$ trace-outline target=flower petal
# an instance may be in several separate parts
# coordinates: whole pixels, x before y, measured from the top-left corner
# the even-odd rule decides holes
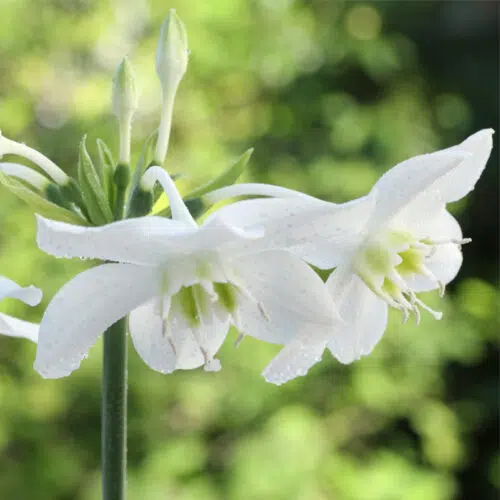
[[[319,199],[306,196],[299,196],[287,198],[278,198],[252,199],[239,201],[223,206],[208,216],[207,221],[216,218],[224,220],[228,225],[239,227],[244,227],[259,226],[271,221],[279,220],[303,213],[305,210],[326,208],[328,210],[332,204]]]
[[[332,353],[341,363],[348,364],[370,353],[383,335],[387,324],[388,305],[374,294],[356,274],[351,273],[349,269],[337,268],[329,277],[326,284],[339,309],[342,322],[338,321],[328,342],[328,347]]]
[[[400,212],[407,211],[415,213],[419,210],[413,206],[422,208],[426,212],[420,212],[420,218],[423,219],[434,210],[441,207],[447,203],[460,199],[473,189],[485,166],[492,148],[492,129],[485,129],[474,134],[458,145],[430,154],[418,156],[396,165],[380,178],[372,190],[378,197],[377,207],[371,225],[382,224],[393,217],[400,217]]]
[[[233,249],[233,254],[240,254],[254,252],[258,249],[289,249],[310,263],[322,269],[330,269],[343,260],[359,242],[363,238],[365,226],[371,215],[375,202],[375,196],[369,196],[338,205],[307,197],[300,197],[281,199],[260,199],[240,201],[220,209],[212,215],[224,220],[229,224],[247,229],[262,227],[266,237],[255,244]]]
[[[104,264],[79,274],[60,289],[48,306],[40,325],[38,348],[34,367],[44,378],[60,378],[68,375],[80,365],[81,360],[85,358],[90,348],[108,327],[157,293],[157,279],[154,269],[126,264]]]
[[[437,280],[446,285],[454,279],[458,273],[462,264],[463,259],[461,250],[459,246],[451,243],[438,246],[435,252],[425,263],[426,267],[434,276]],[[422,275],[415,275],[405,279],[410,288],[416,292],[436,290],[439,287],[435,280]]]
[[[448,150],[439,151],[434,153],[416,156],[400,163],[389,170],[379,179],[370,192],[378,198],[370,225],[372,229],[380,225],[384,225],[396,216],[422,194],[432,197],[435,201],[434,206],[445,203],[438,190],[430,189],[434,184],[459,166],[466,158],[470,158],[471,154],[456,147]]]
[[[173,258],[195,253],[202,253],[226,245],[262,237],[262,231],[245,231],[229,225],[220,219],[214,219],[200,228],[187,226],[181,222],[161,217],[151,216],[124,220],[97,227],[84,227],[51,220],[37,216],[38,229],[37,234],[37,242],[40,249],[57,257],[71,258],[76,257],[155,266],[163,263]]]
[[[321,341],[322,335],[317,332],[315,334],[305,333],[300,335],[295,339],[286,345],[268,365],[262,373],[266,381],[277,385],[281,385],[299,376],[305,376],[310,368],[320,361],[327,343],[325,336]]]
[[[301,329],[308,325],[325,330],[330,330],[337,314],[335,305],[320,277],[302,260],[289,252],[277,250],[272,250],[237,258],[232,262],[236,278],[235,284],[241,287],[247,296],[238,296],[238,306],[239,324],[235,325],[243,333],[268,342],[283,344],[294,338]]]
[[[158,299],[154,299],[142,305],[131,313],[129,319],[129,326],[134,346],[141,357],[151,368],[162,373],[170,373],[176,369],[192,369],[204,365],[209,371],[219,364],[213,358],[222,344],[227,334],[229,325],[228,319],[221,321],[213,314],[204,314],[200,326],[192,328],[188,323],[174,300],[167,320],[162,319],[157,306]]]
[[[18,299],[29,305],[33,306],[38,305],[42,298],[42,291],[34,286],[22,287],[13,281],[0,275],[0,300],[9,297]]]
[[[421,275],[416,275],[404,278],[413,291],[428,291],[438,288],[437,279],[445,285],[454,279],[462,264],[462,253],[459,245],[452,241],[458,242],[462,240],[462,231],[456,219],[443,207],[437,208],[432,206],[433,210],[426,214],[429,205],[412,203],[390,224],[394,229],[407,230],[416,238],[438,242],[450,242],[435,245],[433,252],[424,262],[427,269],[434,275],[435,279]]]
[[[433,189],[439,190],[442,199],[447,203],[461,199],[473,189],[484,169],[491,152],[493,145],[492,137],[494,132],[493,129],[483,129],[470,136],[459,145],[443,150],[449,152],[458,150],[467,152],[471,155],[467,158],[457,167],[441,178],[433,185]]]
[[[72,258],[76,257],[106,260],[137,264],[153,265],[162,260],[165,254],[172,251],[175,246],[173,242],[174,237],[180,234],[191,234],[198,229],[187,228],[183,223],[165,218],[151,216],[125,220],[98,227],[83,227],[55,221],[37,216],[37,241],[39,248],[45,252],[57,257]]]
[[[0,314],[0,334],[15,337],[23,337],[36,343],[38,339],[39,324],[29,322],[1,313]]]

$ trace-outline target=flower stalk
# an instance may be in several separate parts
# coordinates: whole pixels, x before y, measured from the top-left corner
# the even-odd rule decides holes
[[[115,323],[105,332],[103,342],[102,408],[101,423],[102,496],[103,500],[124,500],[126,483],[126,447],[127,425],[127,352],[126,319],[122,318]]]

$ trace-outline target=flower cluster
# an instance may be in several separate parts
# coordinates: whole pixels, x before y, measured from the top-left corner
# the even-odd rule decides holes
[[[343,204],[328,203],[299,192],[262,184],[234,184],[250,158],[250,150],[218,178],[181,197],[172,178],[163,167],[167,153],[175,96],[188,64],[187,36],[183,24],[172,10],[163,25],[155,62],[162,89],[162,114],[158,132],[149,137],[132,179],[130,172],[130,143],[132,119],[137,106],[133,71],[127,59],[120,65],[114,81],[113,110],[118,120],[120,147],[117,163],[103,141],[98,141],[99,160],[95,164],[82,140],[77,180],[71,178],[38,151],[0,136],[0,156],[11,153],[34,162],[46,175],[15,163],[0,163],[0,182],[35,207],[38,225],[37,242],[40,249],[57,257],[99,259],[103,263],[83,272],[63,286],[48,305],[39,328],[35,369],[46,378],[65,377],[78,367],[100,335],[122,317],[128,316],[128,329],[137,352],[151,368],[164,373],[203,366],[208,371],[221,369],[216,355],[232,325],[239,333],[238,342],[246,335],[285,346],[263,371],[265,379],[277,385],[304,374],[321,358],[326,347],[341,363],[350,363],[371,352],[384,333],[390,306],[400,312],[405,323],[412,316],[418,322],[423,311],[440,320],[441,313],[430,308],[417,296],[420,291],[437,290],[441,296],[462,265],[461,245],[469,242],[445,206],[470,192],[484,169],[492,147],[492,130],[481,130],[457,146],[405,160],[385,173],[366,196]],[[153,213],[158,183],[170,201],[168,211]],[[32,304],[36,302],[32,288],[4,292]],[[220,201],[244,196],[255,197],[230,203],[208,213],[202,212]],[[24,325],[15,331],[36,341],[36,333]],[[197,201],[205,210],[195,212],[187,201]],[[317,268],[330,271],[325,283],[317,273]]]

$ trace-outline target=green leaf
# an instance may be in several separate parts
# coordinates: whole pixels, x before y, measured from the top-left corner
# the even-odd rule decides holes
[[[110,206],[114,206],[115,200],[115,184],[113,180],[114,178],[114,169],[116,164],[113,158],[111,151],[103,140],[97,139],[98,158],[99,158],[97,171],[99,175],[104,192],[107,193]]]
[[[253,152],[253,148],[250,148],[237,159],[229,168],[222,172],[219,176],[205,184],[196,188],[190,192],[188,192],[184,198],[186,200],[200,197],[210,192],[223,187],[234,184],[243,172]]]
[[[192,216],[196,218],[201,215],[205,207],[201,197],[206,194],[217,189],[233,184],[240,176],[243,172],[253,152],[253,148],[250,148],[237,159],[229,168],[222,172],[219,176],[205,184],[194,189],[186,194],[183,198]],[[171,209],[168,207],[153,215],[171,217]]]
[[[61,207],[49,201],[36,192],[27,187],[18,180],[4,174],[0,172],[0,184],[25,202],[38,214],[54,220],[80,225],[88,226],[88,222],[82,217],[76,213]]]
[[[91,220],[95,225],[102,225],[113,221],[113,217],[108,198],[102,186],[101,181],[90,156],[86,148],[86,136],[84,136],[80,144],[78,167],[78,178],[84,202]]]

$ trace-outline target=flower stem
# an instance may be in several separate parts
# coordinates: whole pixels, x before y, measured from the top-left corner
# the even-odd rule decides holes
[[[125,500],[126,470],[127,405],[127,352],[126,321],[124,317],[111,326],[105,333],[103,339],[103,367],[102,390],[102,429],[101,448],[102,470],[102,500]]]

